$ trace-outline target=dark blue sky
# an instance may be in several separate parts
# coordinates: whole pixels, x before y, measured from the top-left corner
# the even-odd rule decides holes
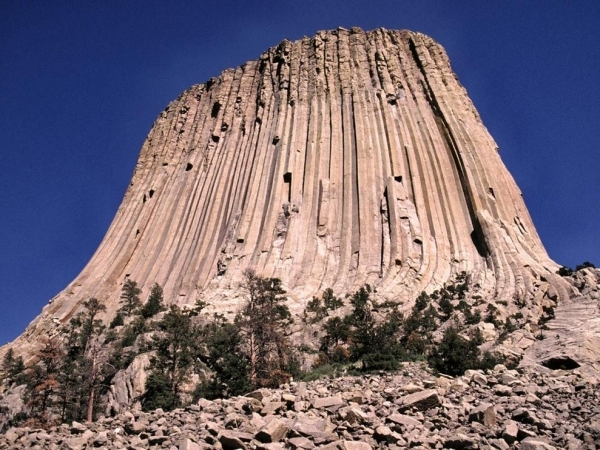
[[[455,70],[500,148],[501,156],[521,188],[533,219],[552,259],[570,267],[587,260],[600,265],[599,225],[600,221],[600,151],[600,3],[596,1],[391,1],[363,0],[245,1],[29,1],[3,0],[0,7],[0,345],[15,338],[39,312],[43,305],[78,274],[100,243],[120,203],[134,167],[140,147],[157,115],[183,90],[260,55],[262,51],[286,38],[293,40],[341,25],[346,27],[410,29],[431,35],[447,49]]]

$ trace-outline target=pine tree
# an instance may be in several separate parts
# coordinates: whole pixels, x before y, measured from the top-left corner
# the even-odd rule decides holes
[[[440,299],[439,304],[440,310],[442,314],[442,318],[444,321],[449,319],[451,316],[454,310],[454,308],[450,300],[447,296],[444,296]]]
[[[143,316],[136,316],[133,320],[123,328],[122,333],[122,338],[121,343],[123,347],[127,347],[132,346],[135,344],[138,337],[139,336],[149,331],[149,325],[146,320]]]
[[[416,300],[409,316],[404,320],[401,341],[407,352],[413,357],[424,355],[432,344],[432,331],[436,330],[438,326],[437,319],[439,315],[436,310],[430,302],[431,298],[423,291]],[[442,296],[447,295],[442,291]]]
[[[146,303],[141,310],[141,315],[147,319],[166,309],[163,303],[163,289],[159,284],[155,283],[152,287],[150,295]]]
[[[258,276],[254,271],[248,270],[244,272],[245,280],[243,286],[248,294],[248,300],[241,312],[235,320],[241,335],[241,350],[247,356],[249,363],[249,383],[255,387],[275,387],[289,379],[291,375],[290,370],[294,363],[294,359],[291,347],[286,335],[286,328],[291,322],[291,315],[288,308],[283,303],[285,292],[281,285],[281,280],[277,278],[265,278]]]
[[[453,325],[445,330],[442,340],[432,351],[429,357],[429,362],[433,368],[442,373],[453,376],[461,375],[468,369],[476,369],[481,365],[480,354],[476,339],[469,340],[461,336],[456,325]]]
[[[313,313],[315,314],[310,322],[315,323],[321,321],[324,317],[329,315],[329,310],[334,311],[343,306],[343,300],[336,296],[331,288],[328,288],[323,291],[321,298],[314,296],[308,303],[305,309],[305,321],[306,319],[307,313]]]
[[[158,407],[168,410],[171,410],[181,405],[180,397],[182,384],[186,381],[192,370],[200,352],[201,339],[199,329],[192,323],[192,316],[175,305],[171,305],[170,309],[158,324],[159,335],[153,337],[153,348],[156,353],[151,362],[151,376],[147,379],[146,391],[142,405],[145,411]]]
[[[357,361],[362,361],[363,369],[367,371],[376,370],[394,370],[405,357],[405,353],[398,339],[401,325],[401,317],[397,310],[393,309],[384,320],[377,322],[372,314],[370,297],[371,289],[368,284],[356,291],[351,299],[353,310],[347,321],[352,325],[350,344],[350,349],[352,360]]]
[[[53,408],[57,400],[56,395],[59,389],[59,376],[63,366],[64,352],[60,342],[56,337],[45,341],[40,350],[36,352],[35,357],[38,361],[35,365],[28,370],[26,381],[26,389],[24,395],[25,403],[29,409],[30,425],[46,427],[50,425],[54,422]]]
[[[11,347],[5,355],[3,359],[2,370],[2,378],[11,383],[15,383],[20,384],[23,380],[23,373],[25,369],[24,362],[22,356],[16,357],[14,355],[14,351]]]
[[[125,282],[122,288],[121,298],[121,302],[123,305],[121,309],[126,315],[126,316],[130,316],[135,310],[141,306],[141,301],[139,296],[142,291],[138,286],[136,282],[128,278]]]
[[[331,288],[327,288],[323,293],[322,296],[325,308],[334,311],[343,306],[343,300],[335,295]]]
[[[350,338],[351,332],[348,322],[339,317],[331,317],[325,324],[323,328],[325,332],[325,334],[321,340],[321,345],[320,350],[322,353],[321,357],[323,362],[346,362],[348,358],[348,351],[344,349],[343,352],[340,348],[340,345],[345,344]]]
[[[86,353],[89,341],[92,336],[101,334],[104,329],[104,326],[100,320],[96,319],[98,314],[106,310],[106,306],[102,304],[95,298],[91,298],[86,301],[83,304],[85,311],[82,315],[81,348],[82,347],[84,353]]]
[[[211,399],[241,395],[251,391],[253,387],[249,382],[250,363],[246,354],[241,351],[242,345],[242,337],[238,325],[222,320],[216,320],[206,326],[203,333],[205,337],[208,350],[208,355],[206,359],[207,364],[213,372],[212,378],[199,386],[195,394],[195,398],[202,397]]]
[[[85,358],[82,362],[80,370],[81,370],[83,383],[81,391],[85,396],[85,419],[89,422],[93,421],[94,414],[98,408],[97,401],[101,394],[105,393],[109,390],[110,381],[117,370],[109,363],[111,356],[108,348],[103,343],[101,337],[97,336],[89,343]]]
[[[119,326],[123,326],[124,325],[124,321],[123,316],[120,312],[117,312],[117,313],[111,322],[109,326],[110,329],[113,329]]]
[[[107,309],[95,298],[91,298],[83,303],[85,309],[72,319],[64,331],[66,338],[66,353],[59,379],[59,392],[61,400],[61,417],[63,421],[76,420],[92,420],[99,393],[107,390],[109,379],[115,372],[108,363],[110,357],[109,348],[105,346],[102,334],[105,327],[101,320],[96,319],[99,314]]]

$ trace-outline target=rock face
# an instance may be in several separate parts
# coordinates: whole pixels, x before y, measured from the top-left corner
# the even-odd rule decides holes
[[[286,384],[275,390],[264,389],[243,397],[211,401],[202,399],[196,404],[169,412],[158,410],[148,413],[135,411],[104,418],[95,423],[60,425],[47,430],[27,428],[11,428],[0,437],[0,448],[16,449],[31,448],[83,449],[88,448],[178,448],[182,450],[215,449],[290,449],[366,450],[379,448],[452,449],[594,449],[600,447],[600,413],[598,384],[581,377],[577,370],[570,372],[520,373],[500,365],[486,375],[476,370],[457,378],[436,377],[416,364],[408,363],[397,374],[373,375],[358,378],[348,377]],[[435,395],[439,402],[416,404],[405,410],[400,407],[405,404],[402,395],[408,385],[424,397]],[[490,387],[503,385],[511,390],[510,396],[496,396]],[[474,379],[484,376],[488,381],[483,387]],[[275,403],[283,405],[274,412],[271,405]]]
[[[112,382],[107,401],[107,411],[112,411],[120,413],[132,409],[140,409],[139,399],[145,391],[145,386],[148,373],[147,370],[150,365],[150,357],[147,352],[137,356],[129,366],[124,370],[117,373]]]
[[[555,273],[559,265],[550,260],[538,236],[516,184],[500,160],[497,147],[453,71],[443,48],[424,34],[407,31],[339,29],[294,42],[285,41],[238,68],[228,70],[204,84],[192,86],[160,114],[142,148],[129,189],[101,245],[81,274],[52,301],[14,344],[18,352],[29,353],[41,335],[52,334],[58,324],[67,322],[88,297],[98,297],[112,313],[117,309],[121,287],[127,276],[139,283],[146,295],[155,281],[164,288],[166,301],[185,305],[200,298],[221,312],[236,311],[240,302],[239,286],[244,269],[253,268],[261,275],[281,278],[288,293],[290,310],[302,310],[311,296],[329,287],[342,295],[368,282],[376,288],[378,297],[409,305],[421,291],[433,291],[464,270],[480,298],[503,302],[516,313],[515,299],[527,306],[534,320],[549,305],[564,304],[568,314],[578,314],[568,307],[579,292]],[[597,326],[580,317],[590,348],[599,348]],[[597,314],[597,301],[591,302],[585,314]]]

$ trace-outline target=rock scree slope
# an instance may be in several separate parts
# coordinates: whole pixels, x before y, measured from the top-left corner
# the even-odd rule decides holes
[[[12,428],[0,437],[0,448],[131,449],[164,448],[184,450],[220,449],[297,450],[316,448],[326,450],[414,449],[573,450],[596,449],[600,443],[600,394],[596,385],[572,372],[559,370],[547,373],[520,373],[500,365],[486,374],[471,370],[458,378],[437,377],[413,363],[407,363],[399,373],[287,383],[278,389],[261,389],[240,397],[211,401],[204,399],[185,408],[166,412],[160,409],[147,413],[133,410],[85,424],[76,422],[54,426],[46,430],[27,427]]]
[[[447,54],[437,42],[422,34],[410,31],[337,29],[293,42],[285,40],[253,60],[185,91],[160,114],[142,147],[132,180],[104,240],[80,275],[45,306],[41,314],[12,345],[19,353],[30,354],[43,335],[50,335],[75,314],[88,297],[97,297],[112,315],[116,311],[123,282],[130,276],[147,293],[155,281],[163,287],[166,301],[183,305],[202,299],[219,311],[235,311],[242,300],[239,287],[245,269],[251,268],[264,276],[280,277],[289,295],[290,310],[300,311],[312,296],[329,287],[342,294],[370,282],[380,297],[409,305],[421,291],[433,291],[464,271],[481,298],[526,306],[532,318],[541,316],[544,307],[559,305],[553,330],[565,346],[542,343],[527,356],[536,361],[576,347],[579,361],[599,360],[598,327],[589,320],[598,316],[598,287],[586,295],[556,273],[559,266],[549,258],[537,234],[518,187],[500,159],[498,148],[451,68]]]

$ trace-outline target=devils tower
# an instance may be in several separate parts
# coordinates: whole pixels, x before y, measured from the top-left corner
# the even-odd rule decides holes
[[[96,296],[111,311],[117,311],[122,283],[130,277],[147,293],[154,282],[163,286],[167,302],[183,305],[202,299],[218,311],[235,311],[240,301],[239,286],[244,270],[250,267],[263,276],[282,278],[292,311],[303,309],[309,299],[327,287],[343,294],[369,282],[381,298],[409,306],[421,291],[433,291],[465,271],[481,300],[506,305],[507,316],[527,305],[527,319],[536,324],[545,309],[561,305],[568,310],[580,293],[556,273],[559,266],[548,257],[514,180],[501,161],[497,146],[454,73],[444,49],[429,37],[416,32],[379,29],[369,32],[339,28],[293,42],[285,41],[243,65],[184,92],[160,114],[143,145],[129,188],[103,241],[81,274],[50,302],[13,345],[26,354],[43,335],[51,334],[79,310],[83,301]],[[597,313],[594,305],[581,313],[566,313],[556,333],[585,333],[586,353],[597,347],[598,336],[585,320]]]

